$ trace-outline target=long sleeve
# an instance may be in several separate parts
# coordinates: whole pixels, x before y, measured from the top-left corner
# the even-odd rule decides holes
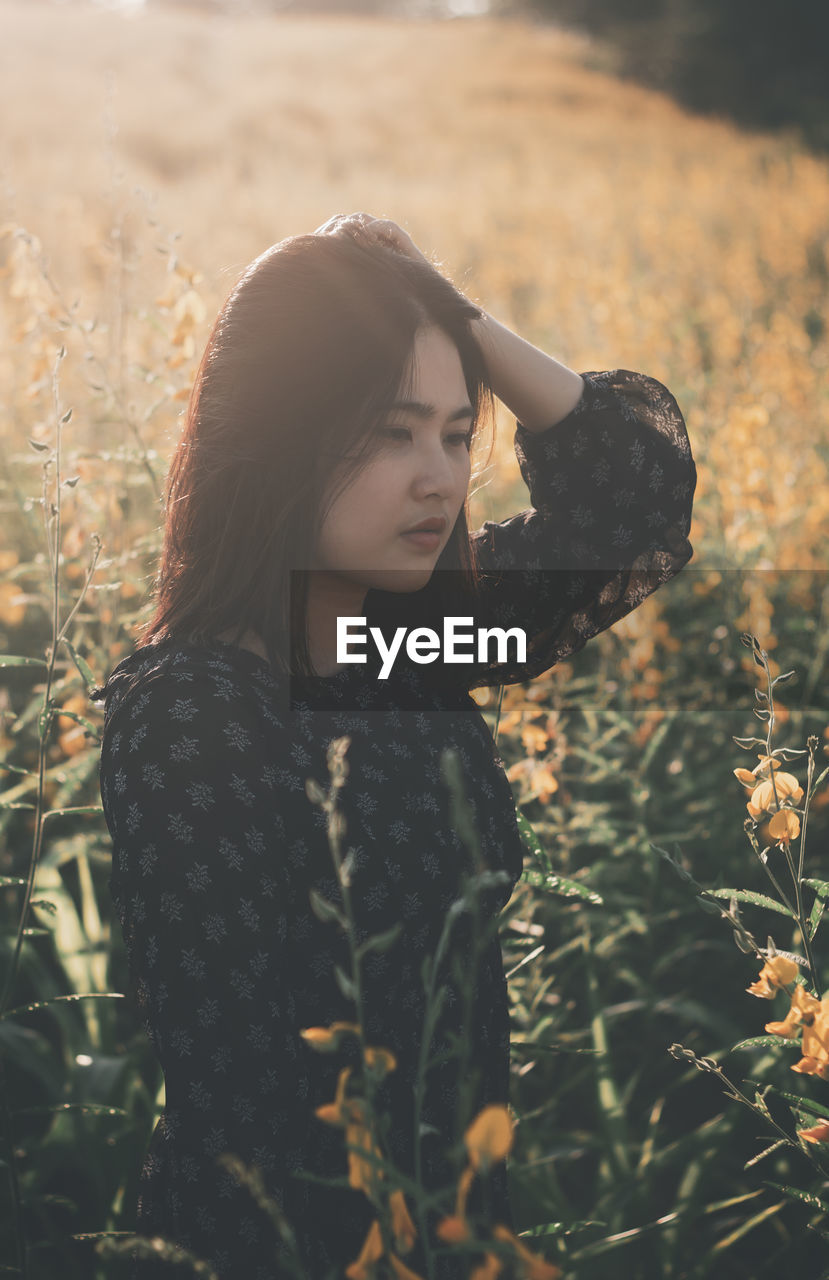
[[[301,1164],[310,1121],[306,1048],[298,1033],[286,952],[291,889],[282,850],[284,831],[276,799],[276,770],[262,747],[258,706],[217,675],[166,670],[150,676],[137,696],[127,694],[107,723],[101,758],[101,795],[114,849],[110,891],[121,924],[140,1013],[166,1077],[166,1110],[154,1135],[142,1184],[145,1200],[139,1207],[139,1230],[170,1236],[212,1262],[223,1280],[272,1280],[290,1273],[278,1264],[279,1237],[250,1195],[215,1160],[225,1150],[261,1169],[267,1193],[281,1203],[290,1221],[302,1221],[306,1185],[290,1176]]]
[[[484,584],[476,620],[479,626],[522,627],[528,636],[526,662],[494,660],[456,667],[467,688],[530,680],[582,648],[589,639],[613,625],[681,570],[693,554],[689,536],[696,470],[682,413],[670,391],[655,379],[626,369],[581,374],[586,384],[581,400],[566,418],[548,429],[533,434],[517,423],[514,448],[533,506],[502,522],[487,521],[472,536]]]

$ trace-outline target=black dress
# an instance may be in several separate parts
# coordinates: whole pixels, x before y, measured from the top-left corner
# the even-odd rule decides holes
[[[123,931],[137,1007],[164,1072],[167,1099],[142,1169],[137,1231],[163,1235],[211,1261],[221,1280],[271,1280],[292,1274],[271,1221],[215,1157],[228,1150],[262,1173],[265,1189],[291,1221],[307,1277],[338,1277],[357,1256],[375,1213],[363,1192],[298,1177],[301,1171],[332,1180],[347,1171],[343,1133],[314,1116],[314,1108],[331,1101],[349,1050],[323,1055],[308,1047],[299,1030],[355,1019],[354,1004],[336,979],[334,968],[351,969],[340,927],[311,910],[310,890],[337,904],[341,901],[322,810],[306,795],[306,778],[328,787],[326,749],[333,738],[348,737],[348,776],[338,800],[345,822],[344,849],[354,849],[351,894],[359,940],[401,925],[388,949],[366,951],[362,963],[363,1011],[368,1043],[392,1049],[398,1065],[382,1085],[386,1150],[404,1173],[414,1173],[414,1085],[423,1039],[424,968],[450,915],[449,945],[435,981],[447,991],[432,1039],[421,1115],[421,1178],[427,1187],[451,1186],[458,1172],[446,1153],[467,1122],[485,1103],[508,1101],[509,1007],[496,923],[523,866],[514,800],[499,754],[469,689],[532,679],[628,613],[686,564],[696,472],[682,415],[665,386],[641,373],[586,372],[583,398],[567,418],[540,434],[516,426],[515,449],[533,506],[501,523],[488,521],[471,536],[486,579],[482,617],[526,628],[527,660],[453,666],[451,681],[430,682],[428,666],[407,668],[380,682],[374,660],[294,685],[292,703],[265,659],[232,644],[171,641],[139,649],[117,666],[108,680],[99,788],[114,848],[110,892]],[[454,827],[440,760],[445,747],[455,748],[479,840],[480,864]],[[512,1224],[503,1163],[472,1195],[491,1221]],[[478,912],[450,910],[477,864],[495,872],[478,898]],[[370,591],[365,604],[369,624],[405,609],[412,598]],[[434,1274],[464,1276],[469,1268],[444,1255]],[[465,1025],[471,1052],[461,1065],[455,1035]],[[416,1271],[425,1266],[420,1243],[404,1260]],[[464,979],[474,967],[471,1004],[464,1002]]]

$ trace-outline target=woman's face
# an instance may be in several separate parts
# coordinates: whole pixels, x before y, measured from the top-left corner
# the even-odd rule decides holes
[[[437,327],[419,329],[413,346],[411,384],[379,428],[378,449],[368,464],[339,495],[325,517],[317,547],[315,569],[326,570],[363,587],[395,591],[414,591],[425,585],[447,543],[466,498],[471,468],[469,441],[473,413],[458,351],[451,339]],[[404,532],[432,516],[445,518],[438,537],[411,537]]]

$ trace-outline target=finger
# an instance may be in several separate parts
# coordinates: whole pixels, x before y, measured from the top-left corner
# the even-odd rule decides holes
[[[359,229],[368,215],[359,212],[346,215],[339,214],[334,215],[315,230],[314,234],[329,234],[353,231]]]

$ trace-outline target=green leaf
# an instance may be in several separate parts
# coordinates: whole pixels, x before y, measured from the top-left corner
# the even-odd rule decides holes
[[[549,860],[541,842],[534,828],[521,810],[516,809],[519,831],[523,845],[532,855],[549,865]]]
[[[809,936],[810,941],[814,939],[818,928],[826,908],[826,901],[817,895],[812,907],[808,924]]]
[[[15,885],[24,885],[28,882],[25,878],[4,876],[0,876],[0,887],[3,887]]]
[[[603,898],[597,893],[586,886],[551,872],[547,873],[538,870],[526,869],[519,879],[537,888],[541,888],[564,897],[577,897],[594,904],[603,904]]]
[[[89,689],[97,686],[97,682],[91,669],[86,661],[77,651],[68,638],[64,636],[61,641],[67,648],[80,673],[84,679]]]
[[[75,712],[61,708],[60,710],[56,710],[56,715],[71,719],[82,726],[92,738],[100,744],[102,740],[97,728],[92,722]]]
[[[385,952],[394,944],[402,929],[402,924],[396,924],[390,929],[382,933],[370,937],[357,948],[357,955],[361,956],[369,951]]]
[[[769,1034],[754,1037],[738,1042],[729,1049],[729,1053],[748,1049],[772,1047],[778,1047],[782,1044],[800,1050],[800,1043],[797,1038],[791,1039],[784,1037]]]
[[[124,999],[125,997],[122,993],[108,992],[92,992],[57,996],[23,1006],[19,1006],[6,1010],[0,1017],[0,1021],[11,1018],[16,1015],[47,1007],[57,1003],[69,1003],[89,999]]]
[[[829,765],[822,772],[814,783],[808,797],[810,801],[818,787],[829,773]]]
[[[58,910],[57,905],[51,901],[46,899],[32,899],[30,903],[30,907],[39,907],[45,910],[51,915],[56,915]]]
[[[789,1102],[795,1107],[808,1114],[821,1118],[826,1117],[829,1112],[829,1105],[825,1104],[821,1104],[809,1098],[791,1093],[777,1088],[775,1091],[780,1097]],[[791,1043],[797,1044],[797,1040]]]
[[[65,1103],[23,1108],[13,1110],[11,1114],[16,1116],[67,1112],[68,1111],[79,1111],[83,1113],[127,1116],[131,1113],[120,1107],[109,1107],[104,1104],[84,1103]]]
[[[335,966],[334,972],[336,981],[343,995],[348,999],[356,999],[356,987],[354,981],[344,972],[340,966]]]
[[[829,1205],[815,1196],[798,1188],[787,1186],[773,1182],[764,1182],[765,1186],[774,1188],[782,1192],[791,1199],[818,1208],[824,1212],[829,1213]]]
[[[743,1167],[746,1170],[753,1166],[776,1150],[785,1145],[791,1145],[788,1139],[782,1138],[772,1144],[756,1156],[747,1161]]]
[[[712,896],[727,898],[736,898],[738,902],[746,902],[775,911],[791,919],[793,918],[789,910],[784,905],[767,895],[751,891],[728,888],[723,888],[706,891]]]
[[[814,889],[818,895],[825,898],[829,898],[829,881],[811,878],[805,878],[802,883]]]
[[[723,909],[716,904],[709,901],[703,897],[698,895],[695,900],[700,908],[708,914],[723,915]]]
[[[331,902],[314,889],[310,889],[310,904],[313,911],[317,918],[324,922],[334,920],[341,924],[344,924],[344,919],[338,908]]]
[[[0,667],[21,666],[39,666],[46,667],[48,664],[45,659],[26,657],[15,655],[0,655]]]
[[[84,805],[46,811],[43,816],[44,820],[51,817],[80,814],[99,814],[103,813],[103,807],[100,805]]]

